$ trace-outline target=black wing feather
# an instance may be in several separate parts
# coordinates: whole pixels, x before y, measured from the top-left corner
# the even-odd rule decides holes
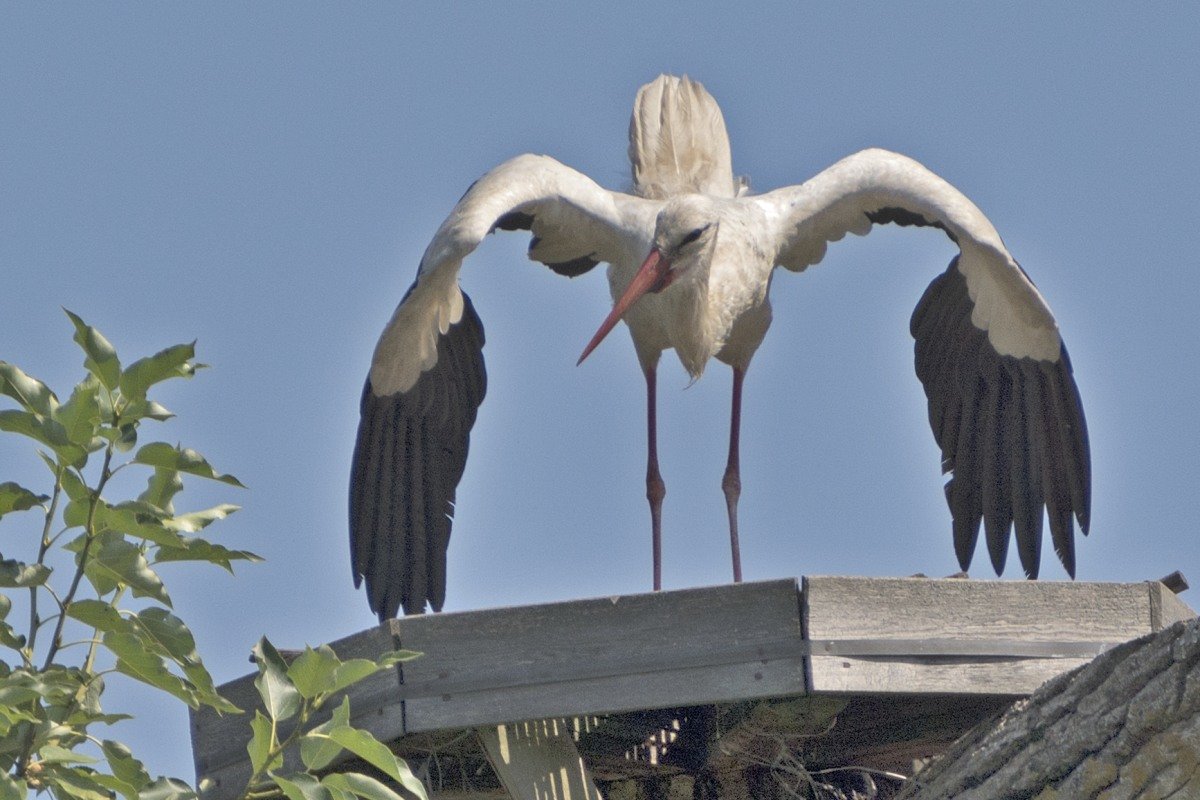
[[[1009,531],[1013,518],[1013,507],[1009,477],[1010,448],[1014,445],[1014,432],[1004,419],[1008,409],[1012,407],[1009,384],[1002,363],[988,360],[987,372],[984,377],[985,393],[981,406],[985,411],[978,424],[982,450],[981,489],[985,538],[994,565],[1003,565],[1006,556]]]
[[[942,451],[943,470],[951,474],[945,492],[953,519],[954,546],[962,569],[969,568],[982,522],[989,551],[997,575],[1004,571],[1010,530],[1015,530],[1017,549],[1026,575],[1034,579],[1039,571],[1044,509],[1048,513],[1054,549],[1069,574],[1075,571],[1072,515],[1085,535],[1090,521],[1090,455],[1084,414],[1065,346],[1056,362],[1004,356],[992,347],[985,332],[971,322],[972,303],[956,256],[946,271],[932,282],[918,304],[909,326],[915,341],[915,367],[928,397],[930,426]],[[922,225],[922,218],[885,209],[869,217],[875,221]]]
[[[438,361],[406,392],[377,396],[368,377],[362,396],[360,427],[352,461],[349,510],[352,563],[356,587],[365,579],[370,607],[383,620],[395,616],[402,607],[405,613],[421,613],[427,607],[440,611],[445,598],[446,552],[449,542],[456,489],[465,468],[471,428],[486,392],[486,376],[482,352],[484,337],[482,324],[465,292],[463,317],[438,339]]]
[[[1026,458],[1025,467],[1021,472],[1014,471],[1012,479],[1021,502],[1014,514],[1015,533],[1020,560],[1026,576],[1032,579],[1038,577],[1043,527],[1045,443],[1040,435],[1042,409],[1038,381],[1027,380],[1014,391],[1014,401],[1019,405],[1018,424],[1020,437],[1023,441]],[[1025,359],[1020,362],[1009,359],[1021,372],[1036,370],[1032,360]]]

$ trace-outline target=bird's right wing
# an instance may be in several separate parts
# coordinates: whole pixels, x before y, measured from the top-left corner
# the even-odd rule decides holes
[[[470,431],[486,390],[482,325],[468,297],[459,289],[457,278],[463,260],[494,230],[532,230],[529,255],[559,273],[574,277],[605,261],[629,257],[648,246],[658,203],[608,191],[580,173],[546,156],[521,155],[498,166],[474,183],[438,229],[422,259],[416,279],[378,340],[362,397],[360,424],[352,463],[349,507],[352,566],[356,586],[365,579],[370,607],[383,619],[394,617],[401,607],[407,614],[442,608],[446,585],[446,556],[457,485],[465,467]]]

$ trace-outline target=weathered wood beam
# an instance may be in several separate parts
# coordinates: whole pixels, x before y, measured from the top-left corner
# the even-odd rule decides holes
[[[1048,678],[1088,662],[1101,649],[1143,634],[1187,611],[1187,607],[1156,581],[1130,584],[971,580],[957,579],[825,577],[804,578],[803,617],[805,636],[811,647],[809,691],[815,693],[878,694],[882,693],[1023,695],[1032,692]],[[912,655],[822,653],[822,642],[883,642],[908,639]],[[1092,652],[1056,653],[1052,650],[1062,642],[1098,645]],[[919,640],[942,641],[950,647],[942,654],[928,648],[922,653]],[[1020,653],[1022,641],[1034,648]],[[1039,657],[1040,646],[1050,648]],[[969,652],[970,644],[983,650]]]
[[[401,646],[427,654],[404,665],[405,729],[410,732],[499,724],[516,719],[538,719],[681,706],[804,692],[803,656],[794,648],[801,640],[797,580],[787,579],[473,612],[405,617],[390,623]]]

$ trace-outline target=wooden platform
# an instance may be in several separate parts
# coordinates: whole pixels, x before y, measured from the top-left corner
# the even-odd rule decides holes
[[[407,648],[425,655],[356,686],[351,693],[352,719],[422,768],[460,773],[454,782],[431,780],[434,786],[488,793],[507,780],[497,754],[531,741],[578,747],[585,782],[717,773],[724,769],[777,759],[802,748],[809,766],[854,763],[889,768],[938,750],[964,730],[1054,676],[1081,665],[1106,648],[1195,614],[1158,581],[1125,584],[809,577],[529,606],[402,618],[331,644],[344,657]],[[199,711],[191,719],[197,775],[212,800],[233,796],[248,776],[246,718]],[[257,705],[252,675],[224,685],[220,691],[243,709]],[[512,724],[557,719],[534,728]],[[487,753],[499,774],[487,770]]]

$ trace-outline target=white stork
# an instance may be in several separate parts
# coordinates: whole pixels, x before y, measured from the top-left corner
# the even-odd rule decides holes
[[[1044,507],[1049,517],[1052,543],[1067,572],[1074,576],[1073,517],[1086,535],[1090,511],[1090,456],[1084,415],[1065,346],[1051,311],[981,211],[954,187],[909,157],[875,148],[850,155],[804,183],[752,196],[732,173],[729,143],[720,107],[698,82],[664,75],[639,90],[629,130],[634,193],[612,192],[548,156],[524,154],[501,164],[473,184],[443,222],[424,253],[414,282],[377,342],[364,391],[350,486],[350,536],[355,585],[365,579],[371,608],[382,619],[444,605],[446,558],[457,486],[464,470],[470,432],[485,391],[482,324],[457,279],[463,260],[494,230],[531,230],[529,257],[566,276],[577,276],[605,261],[615,306],[583,353],[580,362],[621,319],[628,325],[647,386],[648,430],[647,495],[651,508],[654,588],[660,589],[661,508],[665,489],[657,464],[655,372],[661,353],[672,348],[695,379],[713,357],[734,369],[729,457],[722,485],[727,502],[735,582],[741,579],[737,528],[739,420],[743,377],[772,320],[769,285],[777,267],[798,273],[821,259],[828,243],[884,223],[938,227],[961,251],[925,291],[911,319],[916,371],[928,397],[929,422],[941,450],[956,553],[964,571],[971,561],[982,520],[993,568],[1002,573],[1013,527],[1022,566],[1030,579],[1038,576]]]

